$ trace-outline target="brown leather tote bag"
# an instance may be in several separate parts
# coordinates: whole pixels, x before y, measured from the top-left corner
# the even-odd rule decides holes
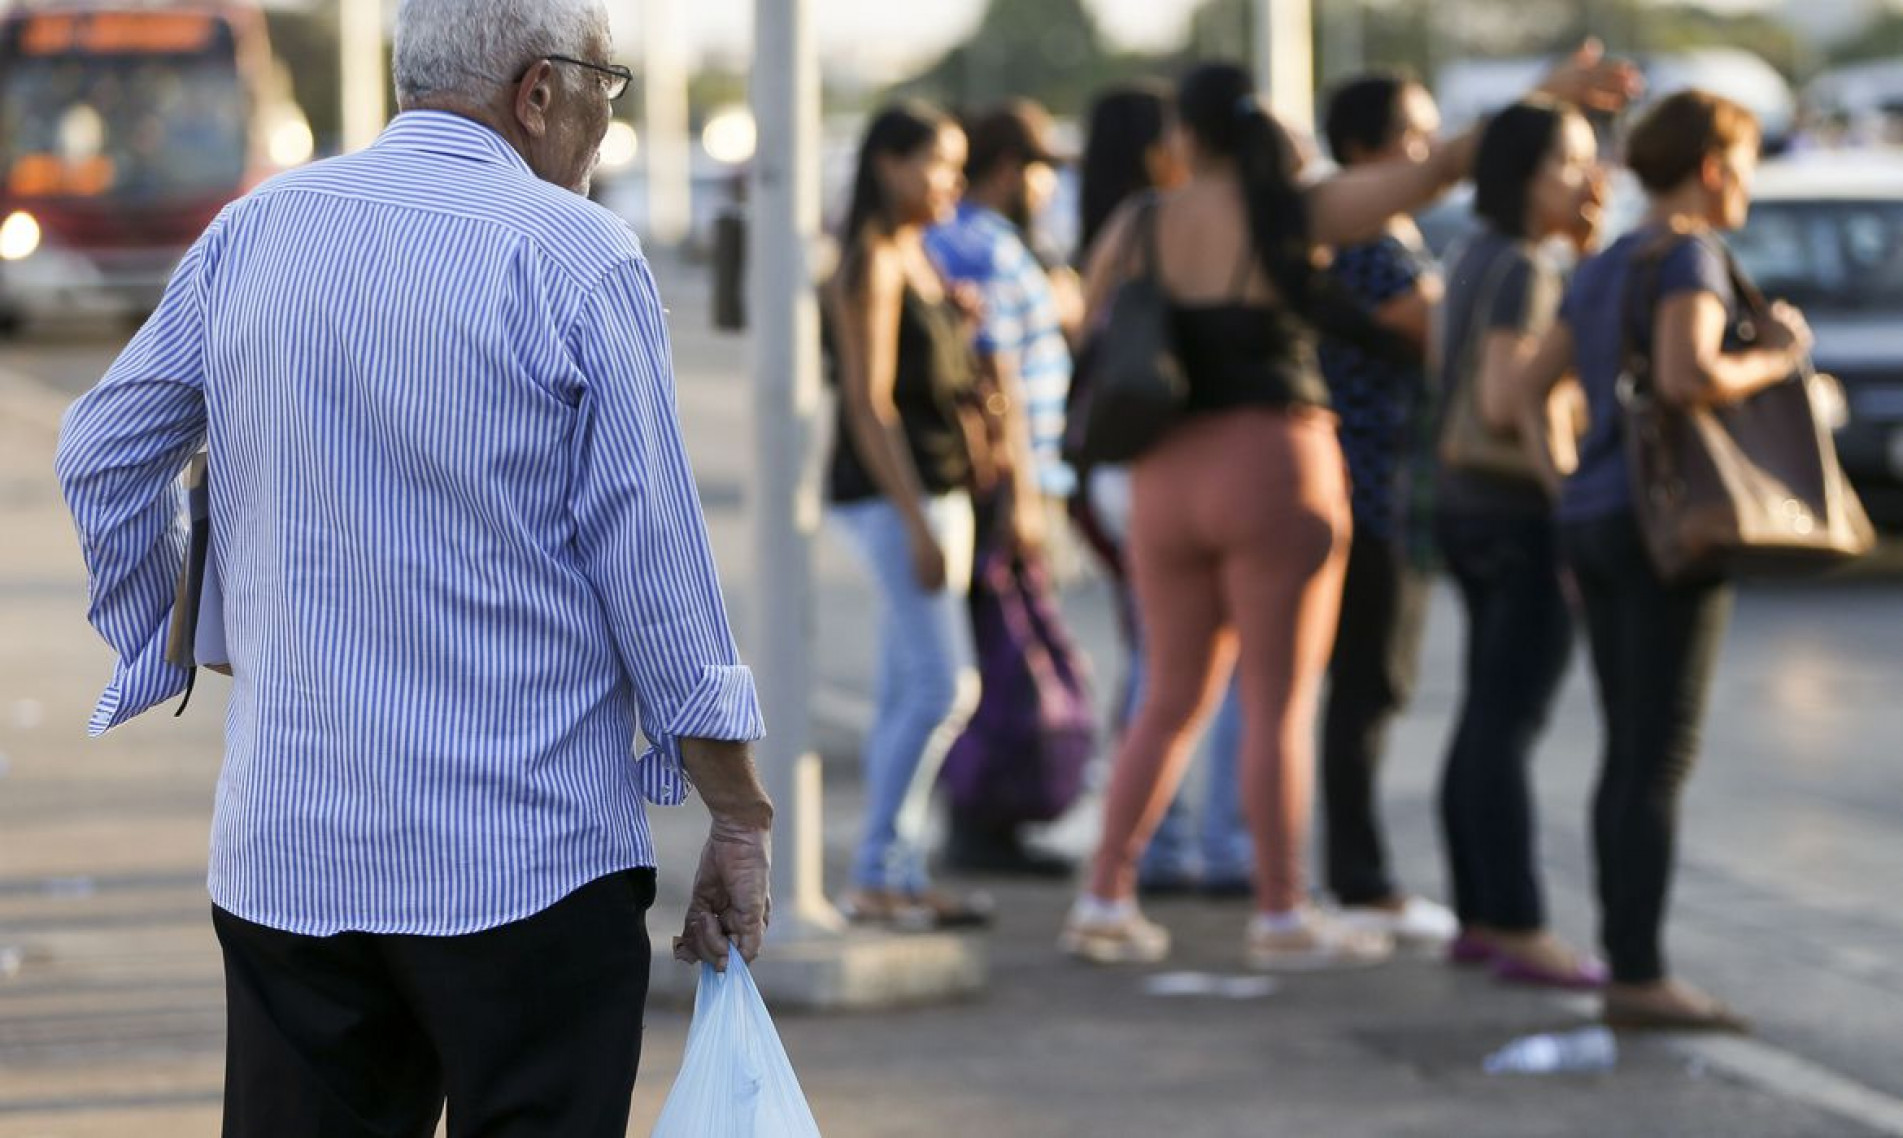
[[[1622,373],[1619,383],[1625,449],[1637,516],[1653,564],[1666,581],[1733,575],[1794,575],[1837,567],[1869,552],[1876,541],[1873,528],[1838,459],[1831,431],[1817,410],[1816,386],[1824,381],[1807,362],[1788,379],[1731,406],[1690,409],[1676,407],[1657,395],[1648,347],[1642,347],[1637,328],[1656,308],[1659,264],[1684,240],[1718,240],[1705,234],[1672,232],[1651,245],[1634,262],[1624,303]],[[1725,260],[1743,312],[1738,332],[1749,343],[1769,311],[1765,299],[1725,249]]]

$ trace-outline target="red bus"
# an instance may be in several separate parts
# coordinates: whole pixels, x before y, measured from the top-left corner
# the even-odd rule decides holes
[[[135,313],[154,305],[176,260],[222,207],[278,168],[309,157],[310,131],[290,100],[283,71],[272,58],[262,15],[256,8],[221,3],[138,6],[122,3],[19,8],[0,16],[0,331],[10,331],[26,316],[99,307]]]

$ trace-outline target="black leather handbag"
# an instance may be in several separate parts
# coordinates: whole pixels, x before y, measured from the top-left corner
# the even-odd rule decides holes
[[[1106,320],[1089,350],[1084,388],[1078,398],[1082,431],[1072,450],[1084,465],[1129,463],[1156,444],[1180,418],[1188,396],[1188,381],[1174,342],[1170,304],[1157,273],[1156,197],[1152,196],[1141,203],[1134,221],[1141,257],[1138,273],[1120,285],[1112,298]]]

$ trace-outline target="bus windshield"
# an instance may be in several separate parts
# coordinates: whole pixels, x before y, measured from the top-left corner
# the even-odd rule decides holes
[[[184,196],[230,190],[243,178],[248,158],[246,97],[228,37],[221,48],[187,54],[113,54],[67,53],[9,58],[0,69],[0,176],[12,196],[134,199]]]

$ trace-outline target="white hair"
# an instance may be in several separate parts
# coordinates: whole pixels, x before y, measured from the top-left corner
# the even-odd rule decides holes
[[[481,100],[498,81],[507,82],[533,61],[554,54],[584,57],[595,39],[608,36],[608,15],[603,0],[401,0],[397,12],[393,53],[393,75],[399,106],[429,97],[456,96]]]

